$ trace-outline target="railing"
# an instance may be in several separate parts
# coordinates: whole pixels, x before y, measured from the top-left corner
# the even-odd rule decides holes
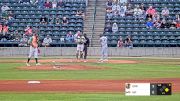
[[[92,29],[91,40],[90,38],[91,42],[91,46],[92,46],[92,42],[93,36],[95,32],[94,33],[95,22],[96,16],[96,12],[97,0],[95,0],[95,4],[93,17],[93,22]]]

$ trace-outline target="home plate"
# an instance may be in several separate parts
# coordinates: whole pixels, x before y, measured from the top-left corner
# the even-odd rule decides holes
[[[40,84],[40,81],[28,81],[28,84]]]

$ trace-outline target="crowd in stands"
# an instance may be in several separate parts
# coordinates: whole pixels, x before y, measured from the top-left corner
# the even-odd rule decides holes
[[[13,20],[15,20],[16,16],[14,16],[11,9],[13,9],[7,5],[9,4],[4,3],[1,7],[0,14],[0,40],[1,42],[5,42],[9,40],[13,40],[19,42],[19,46],[28,46],[28,42],[29,36],[33,36],[31,35],[36,31],[34,27],[29,25],[26,25],[28,26],[24,28],[23,35],[22,33],[20,34],[18,30],[10,30]],[[45,9],[52,9],[61,8],[65,7],[66,3],[62,0],[17,0],[18,2],[16,3],[19,3],[23,5],[33,5],[38,7],[36,8]],[[51,16],[41,15],[40,19],[39,17],[40,22],[39,24],[45,25],[49,24],[56,25],[66,25],[68,26],[70,18],[64,16],[64,17],[55,16],[49,15]],[[76,32],[69,31],[67,34],[59,37],[57,38],[60,38],[60,42],[67,42],[71,43],[74,42],[75,34]],[[51,44],[53,41],[51,37],[55,37],[52,35],[47,35],[42,41],[42,46],[51,46]],[[78,10],[75,12],[75,16],[85,19],[85,16],[84,9],[81,8],[81,5]],[[76,33],[80,33],[80,31],[76,31],[78,32]],[[11,37],[14,36],[13,38]]]
[[[150,5],[149,7],[145,7],[143,3],[142,4],[138,4],[132,5],[131,3],[127,2],[129,0],[107,0],[106,5],[106,23],[104,31],[106,32],[117,33],[118,33],[120,29],[119,29],[118,24],[118,23],[112,20],[115,18],[124,18],[128,16],[132,17],[134,21],[140,21],[142,20],[146,22],[145,24],[144,22],[144,28],[151,29],[164,29],[162,28],[171,29],[179,29],[180,27],[180,15],[176,12],[177,13],[176,16],[170,16],[170,12],[168,8],[167,7],[163,7],[160,12],[154,7]],[[119,47],[124,46],[128,46],[127,43],[133,44],[132,43],[132,41],[127,41],[127,37],[124,41],[122,37],[120,37],[120,38],[117,45]],[[130,36],[129,37],[131,40]]]

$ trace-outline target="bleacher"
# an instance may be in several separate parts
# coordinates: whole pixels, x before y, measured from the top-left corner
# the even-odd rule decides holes
[[[117,33],[113,33],[104,31],[104,36],[105,34],[108,38],[108,42],[109,46],[114,47],[116,47],[119,36],[122,36],[123,39],[125,39],[127,35],[131,35],[134,47],[176,47],[180,46],[180,29],[172,29],[162,28],[156,29],[158,28],[147,29],[145,24],[146,22],[146,20],[134,20],[133,16],[127,16],[123,17],[114,17],[111,19],[109,21],[107,17],[105,23],[112,22],[112,23],[116,22],[118,25],[119,30]],[[162,8],[166,7],[169,9],[170,13],[170,18],[171,20],[174,16],[175,18],[175,14],[180,14],[180,0],[130,0],[130,3],[133,5],[144,3],[145,7],[147,8],[151,5],[159,12],[161,12]]]
[[[10,33],[14,33],[14,31],[18,31],[18,34],[24,35],[24,29],[25,29],[27,25],[32,26],[32,28],[37,28],[39,29],[39,33],[40,41],[42,41],[46,35],[51,35],[51,37],[53,41],[51,45],[52,46],[60,47],[67,46],[75,46],[75,43],[61,42],[60,39],[62,36],[65,37],[67,33],[67,32],[71,31],[75,34],[78,30],[79,31],[83,32],[83,18],[81,17],[75,16],[77,11],[77,10],[81,9],[85,11],[86,7],[86,1],[84,0],[63,0],[65,6],[61,8],[54,8],[56,9],[50,8],[41,8],[37,5],[27,4],[22,4],[17,1],[19,0],[0,0],[0,8],[3,4],[7,4],[10,7],[15,19],[10,27],[9,32]],[[48,18],[52,17],[55,18],[57,17],[61,19],[61,21],[64,16],[68,18],[68,22],[70,22],[66,25],[58,24],[52,23],[54,24],[44,24],[46,25],[40,24],[40,19],[43,15],[44,16]],[[8,40],[5,42],[0,42],[0,45],[1,47],[6,46],[18,46],[18,41]]]

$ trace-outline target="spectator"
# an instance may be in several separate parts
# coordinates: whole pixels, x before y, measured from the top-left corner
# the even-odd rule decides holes
[[[108,8],[112,8],[113,4],[112,0],[108,0],[106,3],[106,7]]]
[[[61,23],[60,19],[57,17],[56,16],[55,22],[57,25]]]
[[[176,28],[179,29],[180,29],[180,21],[176,22]]]
[[[47,20],[49,20],[44,16],[40,18],[40,23],[43,24],[47,24]]]
[[[107,24],[105,28],[105,31],[108,32],[112,32],[112,29],[111,24]]]
[[[174,20],[171,24],[170,29],[176,29],[176,24],[177,24]]]
[[[140,6],[140,9],[144,11],[147,9],[145,8],[143,2]]]
[[[120,15],[120,11],[116,9],[113,11],[113,16],[119,16]]]
[[[26,47],[28,42],[28,39],[26,35],[24,34],[22,38],[20,40],[19,46],[24,47]]]
[[[73,42],[74,41],[74,37],[71,31],[67,33],[66,38],[65,38],[67,42]]]
[[[122,37],[120,35],[117,45],[117,47],[123,47],[123,43],[124,45]]]
[[[180,17],[179,14],[176,14],[174,20],[176,21],[174,22],[179,22],[180,21]]]
[[[0,35],[3,31],[3,26],[1,22],[0,25]]]
[[[63,17],[62,22],[63,26],[64,25],[68,24],[68,21],[66,17]]]
[[[114,12],[116,10],[120,11],[120,6],[118,4],[114,4],[116,5],[113,5],[112,10]]]
[[[52,3],[52,8],[57,8],[57,2],[54,0]]]
[[[49,47],[52,42],[52,40],[50,36],[51,35],[47,35],[43,40],[42,46],[48,47],[48,45]]]
[[[149,17],[152,19],[156,12],[156,10],[151,6],[150,5],[146,12],[148,18]]]
[[[160,28],[161,27],[161,23],[160,19],[154,22],[154,27],[156,28]]]
[[[167,23],[165,19],[163,19],[161,24],[161,28],[167,28]]]
[[[57,2],[57,7],[60,8],[64,7],[64,3],[63,0],[59,0],[58,4]]]
[[[149,18],[146,24],[146,28],[152,28],[153,27],[153,23],[151,19]]]
[[[118,27],[117,23],[113,23],[112,30],[113,33],[116,33],[118,31]]]
[[[51,16],[49,19],[49,24],[54,24],[55,20],[54,17]]]
[[[1,11],[4,12],[8,10],[10,10],[10,9],[6,4],[1,7]]]
[[[82,10],[78,10],[76,13],[76,16],[79,16],[83,18],[84,19],[85,19],[85,15],[83,11]]]
[[[10,28],[6,25],[4,25],[3,28],[3,35],[6,35],[8,33],[9,29]]]
[[[25,35],[32,35],[32,30],[33,32],[32,27],[28,26],[27,26],[25,29]]]
[[[126,5],[124,5],[120,7],[119,14],[121,17],[124,17],[127,9]]]
[[[160,20],[160,16],[159,12],[156,12],[156,13],[153,17],[152,19],[154,23],[155,22],[159,20]]]
[[[108,12],[107,11],[106,16],[108,19],[112,19],[113,15],[112,12]]]
[[[138,5],[134,10],[134,15],[133,13],[135,20],[136,20],[140,19],[143,13],[141,9],[140,9]]]
[[[126,16],[132,16],[134,11],[131,4],[130,3],[127,7],[126,14]]]
[[[164,7],[161,13],[162,17],[166,19],[169,15],[169,9],[168,11],[167,7]]]
[[[7,24],[10,26],[12,23],[14,19],[12,16],[9,16],[8,19]]]
[[[51,2],[48,0],[44,3],[44,7],[47,8],[52,8],[52,2]]]
[[[125,40],[125,46],[130,48],[134,47],[133,46],[132,40],[130,35],[129,34]]]

